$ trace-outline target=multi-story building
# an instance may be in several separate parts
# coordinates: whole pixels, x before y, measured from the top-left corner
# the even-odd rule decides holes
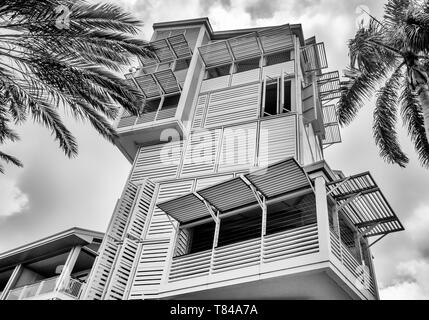
[[[73,228],[0,254],[0,300],[50,300],[54,299],[67,300],[75,300],[79,298],[94,262],[103,237],[103,233],[77,228]]]
[[[324,160],[324,148],[341,141],[334,101],[341,95],[339,73],[335,71],[328,72],[324,44],[304,37],[300,24],[215,32],[206,18],[192,20],[157,23],[150,43],[154,51],[153,57],[144,60],[126,76],[129,82],[144,94],[146,99],[143,113],[138,117],[123,113],[117,123],[119,135],[117,146],[133,166],[123,192],[117,204],[83,296],[89,299],[378,299],[378,293],[370,246],[389,233],[404,229],[369,172],[347,177],[340,171],[332,170]]]

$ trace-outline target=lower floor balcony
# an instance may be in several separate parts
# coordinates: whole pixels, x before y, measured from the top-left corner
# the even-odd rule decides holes
[[[327,180],[323,175],[314,175],[300,167],[292,158],[270,166],[262,172],[256,171],[157,205],[161,209],[179,222],[176,226],[176,242],[159,294],[160,299],[248,299],[354,299],[373,300],[379,298],[372,258],[369,237],[383,236],[391,232],[402,230],[402,226],[368,173],[352,177]]]
[[[9,291],[6,300],[30,300],[34,299],[39,300],[49,300],[53,299],[70,300],[74,300],[79,299],[83,287],[83,283],[76,279],[70,278],[64,279],[61,281],[59,276],[57,276],[27,285],[15,288]]]

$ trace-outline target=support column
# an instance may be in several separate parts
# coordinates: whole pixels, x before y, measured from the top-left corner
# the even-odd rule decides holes
[[[215,229],[213,243],[211,257],[209,275],[213,274],[212,273],[214,260],[215,251],[218,245],[218,241],[220,228],[220,224],[219,211],[217,213],[216,219],[214,220],[216,225],[215,224]]]
[[[76,262],[81,250],[81,246],[75,246],[77,247],[73,247],[69,253],[68,257],[56,284],[55,291],[61,290],[62,286],[67,285],[66,281],[68,281],[70,277]]]
[[[22,266],[23,265],[19,264],[14,269],[3,291],[0,296],[0,300],[5,300],[8,294],[11,289],[16,283],[18,280],[22,270]]]
[[[315,181],[315,193],[317,221],[318,232],[319,246],[320,255],[325,259],[329,260],[330,250],[330,243],[329,220],[329,214],[327,201],[326,182],[325,178],[322,176],[317,176],[314,181]]]

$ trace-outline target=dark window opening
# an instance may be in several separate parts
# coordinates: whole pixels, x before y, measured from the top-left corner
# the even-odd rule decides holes
[[[204,224],[189,229],[190,238],[189,241],[189,249],[188,253],[190,254],[204,251],[212,249],[213,245],[214,236],[215,228],[215,223],[213,222]]]
[[[146,101],[143,111],[143,114],[152,112],[156,112],[157,111],[160,104],[161,99],[159,98],[155,99]]]
[[[165,98],[161,109],[164,110],[174,108],[176,108],[179,102],[180,96],[180,94],[176,94],[178,95],[166,96]]]
[[[242,61],[236,63],[236,68],[235,73],[238,73],[247,71],[259,68],[260,58],[258,57],[259,58],[255,58]]]
[[[226,65],[213,68],[207,69],[207,75],[206,79],[209,79],[218,77],[225,76],[230,74],[230,70],[231,66],[230,64]]]
[[[259,209],[249,211],[242,214],[235,215],[231,217],[226,218],[221,220],[220,227],[218,243],[218,247],[226,246],[231,244],[261,237],[262,219],[261,209],[257,208]]]
[[[276,115],[277,113],[278,92],[278,88],[277,83],[266,84],[265,95],[265,102],[264,115],[262,116],[267,116]]]
[[[314,195],[310,194],[304,196],[276,203],[268,206],[267,221],[267,234],[274,234],[280,232],[305,226],[311,224],[316,223],[316,209]]]
[[[269,55],[266,56],[266,66],[268,66],[283,63],[289,61],[291,61],[291,51],[282,51],[284,52],[280,52]]]
[[[286,112],[291,111],[291,81],[285,81],[284,86],[283,95],[284,93],[284,100],[283,113]]]
[[[173,71],[179,71],[184,70],[189,68],[190,63],[190,59],[180,59],[182,60],[177,60],[176,63],[175,70]]]

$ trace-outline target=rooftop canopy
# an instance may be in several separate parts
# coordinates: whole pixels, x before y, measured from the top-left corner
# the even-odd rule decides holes
[[[210,217],[211,211],[216,211],[220,214],[258,203],[254,191],[263,196],[268,200],[294,192],[311,187],[311,183],[303,169],[292,157],[283,161],[230,180],[166,202],[158,204],[159,208],[182,224],[193,222],[203,218]]]
[[[335,199],[344,213],[349,218],[362,234],[369,236],[385,235],[393,232],[405,230],[401,223],[377,185],[369,172],[366,172],[329,183],[327,186],[328,193]]]

